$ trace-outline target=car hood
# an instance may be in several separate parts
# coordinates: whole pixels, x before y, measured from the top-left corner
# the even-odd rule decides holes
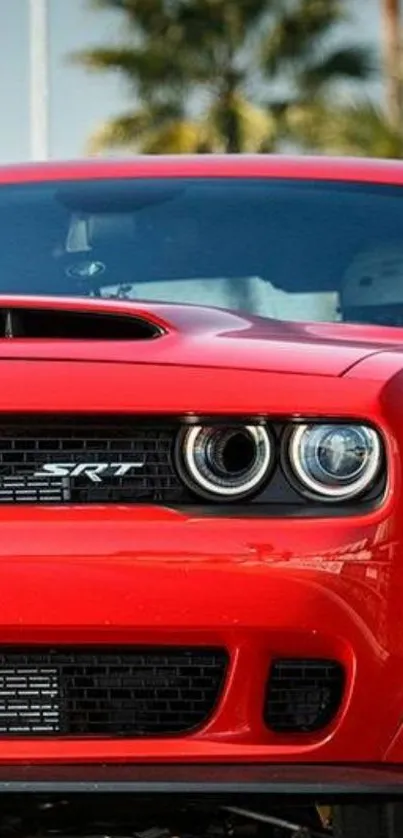
[[[370,355],[391,348],[403,347],[403,329],[343,324],[296,323],[267,319],[236,312],[200,306],[109,300],[0,296],[0,359],[91,361],[239,369],[330,376],[339,376]]]

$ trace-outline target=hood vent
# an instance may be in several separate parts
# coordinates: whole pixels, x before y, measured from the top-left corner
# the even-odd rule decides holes
[[[15,338],[70,340],[128,341],[152,339],[163,335],[161,327],[154,323],[139,317],[114,313],[78,311],[55,308],[27,308],[17,307],[0,309],[0,338],[17,339]]]

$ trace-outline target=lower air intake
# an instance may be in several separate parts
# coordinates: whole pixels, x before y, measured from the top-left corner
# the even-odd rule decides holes
[[[325,727],[332,721],[340,706],[343,694],[344,680],[344,670],[337,661],[318,659],[278,659],[272,664],[268,686],[265,707],[265,722],[270,729],[279,733],[303,733],[317,731]]]
[[[0,737],[65,736],[134,737],[180,735],[202,726],[212,714],[220,695],[226,671],[227,655],[223,650],[163,648],[160,649],[109,650],[7,651],[0,654]]]

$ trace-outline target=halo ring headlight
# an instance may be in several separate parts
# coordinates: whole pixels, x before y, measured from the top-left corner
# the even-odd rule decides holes
[[[255,494],[263,484],[269,475],[273,459],[273,450],[270,436],[266,427],[262,425],[239,425],[230,426],[197,425],[183,430],[179,436],[176,448],[176,461],[178,470],[183,481],[193,492],[209,499],[224,502],[233,502]]]
[[[382,459],[382,447],[379,434],[373,429],[365,425],[351,424],[302,424],[293,430],[288,441],[288,462],[294,477],[302,488],[317,497],[324,499],[339,501],[354,498],[369,489],[378,474]]]

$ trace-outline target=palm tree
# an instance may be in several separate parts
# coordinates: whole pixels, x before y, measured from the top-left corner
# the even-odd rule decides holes
[[[126,35],[118,46],[102,46],[79,53],[74,58],[91,71],[117,73],[125,79],[136,103],[128,112],[111,119],[92,136],[90,146],[92,151],[125,147],[148,153],[268,151],[277,147],[283,131],[287,131],[286,110],[298,100],[308,101],[340,77],[365,78],[369,70],[368,53],[361,48],[331,49],[326,45],[327,35],[341,18],[345,0],[232,0],[91,0],[93,7],[113,9],[122,16]],[[290,91],[289,98],[278,103],[266,94],[274,84],[285,77]]]

